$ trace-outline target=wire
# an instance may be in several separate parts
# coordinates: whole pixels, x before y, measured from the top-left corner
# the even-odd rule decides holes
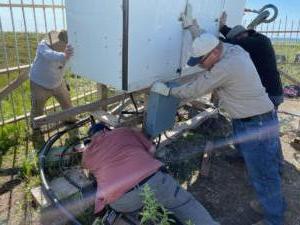
[[[160,145],[161,139],[161,134],[159,134],[158,139],[156,143],[156,149],[158,149]]]
[[[140,113],[138,111],[138,107],[136,102],[132,93],[130,93],[130,98],[133,104],[137,114]]]

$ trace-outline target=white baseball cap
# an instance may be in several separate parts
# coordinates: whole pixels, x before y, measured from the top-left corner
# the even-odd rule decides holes
[[[212,34],[208,33],[203,33],[193,41],[192,49],[192,53],[190,58],[187,63],[190,66],[194,66],[198,64],[203,56],[207,55],[210,52],[216,47],[217,47],[219,43],[219,39]]]

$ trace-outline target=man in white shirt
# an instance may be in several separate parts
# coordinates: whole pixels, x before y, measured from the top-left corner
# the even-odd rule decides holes
[[[73,48],[68,44],[67,32],[63,29],[60,33],[53,31],[48,33],[44,40],[41,41],[38,45],[35,58],[30,71],[31,98],[32,102],[31,115],[32,120],[36,117],[43,115],[46,102],[52,95],[58,101],[63,109],[67,109],[72,107],[72,103],[70,97],[70,95],[63,77],[65,64],[73,56]],[[43,137],[39,129],[33,128],[33,139],[34,147],[39,148],[44,142]]]

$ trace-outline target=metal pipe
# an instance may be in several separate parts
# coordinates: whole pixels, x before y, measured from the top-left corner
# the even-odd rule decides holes
[[[123,42],[122,61],[122,89],[126,91],[128,90],[128,58],[129,32],[129,0],[123,0]]]

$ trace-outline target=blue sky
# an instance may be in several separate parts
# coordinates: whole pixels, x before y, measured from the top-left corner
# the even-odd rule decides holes
[[[287,15],[288,19],[299,20],[300,18],[300,0],[247,0],[246,8],[256,9],[260,9],[263,6],[267,4],[273,4],[278,7],[279,11],[279,18],[280,18],[284,19]]]
[[[294,21],[294,30],[299,22],[300,16],[300,0],[247,0],[246,8],[259,9],[266,4],[272,4],[276,5],[279,9],[279,17],[277,20],[277,24],[280,18],[284,21],[287,15],[289,25],[293,19]],[[3,30],[12,30],[11,16],[9,8],[0,8],[0,16],[2,24]],[[13,15],[15,23],[16,30],[24,30],[25,26],[23,19],[21,7],[13,10]],[[33,13],[32,9],[27,8],[25,11],[26,23],[28,30],[34,32],[35,30],[35,26],[33,17]],[[45,32],[44,13],[42,9],[36,9],[37,25],[39,32]],[[55,28],[53,10],[51,9],[46,9],[47,31],[51,30]],[[56,25],[57,29],[63,29],[62,11],[58,9],[56,12]],[[52,4],[52,1],[56,4],[60,4],[64,0],[44,0],[45,4]],[[256,14],[248,14],[244,17],[248,19],[254,16]],[[43,0],[34,0],[35,4],[42,4]],[[22,0],[11,0],[12,3],[20,3]],[[31,4],[33,0],[23,0],[23,2]],[[0,0],[0,3],[9,3],[9,0]],[[169,0],[174,1],[176,0]]]
[[[0,18],[2,23],[2,27],[4,31],[10,30],[11,32],[13,25],[12,27],[11,13],[9,8],[5,7],[0,7]],[[13,8],[12,12],[14,20],[16,30],[20,30],[24,31],[25,26],[23,17],[22,8]],[[24,11],[26,23],[26,26],[29,31],[33,32],[35,31],[35,27],[33,11],[31,8],[25,8]],[[35,10],[36,13],[38,32],[45,32],[46,28],[45,29],[44,10],[40,8]],[[47,30],[49,31],[55,29],[54,16],[53,9],[49,8],[45,12],[47,24]],[[56,9],[55,12],[56,22],[56,26],[58,30],[63,28],[63,18],[61,9]],[[52,2],[60,6],[63,0],[44,0],[45,4],[52,4]],[[32,4],[32,0],[23,0],[23,4]],[[43,0],[34,0],[34,4],[42,4]],[[11,3],[21,3],[21,0],[11,0]],[[0,3],[9,3],[9,0],[0,0]]]

